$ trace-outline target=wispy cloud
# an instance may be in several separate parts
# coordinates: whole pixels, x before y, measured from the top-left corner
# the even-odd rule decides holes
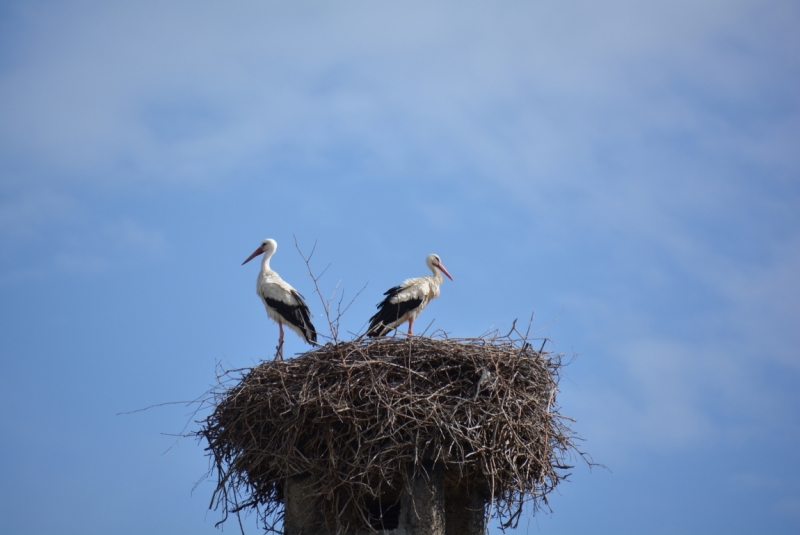
[[[39,234],[55,224],[61,223],[74,217],[79,213],[77,204],[72,197],[46,188],[27,188],[20,191],[10,192],[0,200],[0,234],[6,239],[28,239]]]
[[[14,15],[31,27],[29,41],[15,49],[24,59],[0,74],[5,155],[48,169],[72,170],[89,179],[109,181],[140,174],[163,180],[204,180],[226,176],[254,155],[275,159],[287,147],[293,147],[312,161],[351,143],[379,160],[385,172],[403,174],[422,160],[439,173],[470,173],[496,180],[527,180],[557,186],[589,166],[619,164],[620,144],[670,138],[699,144],[707,150],[748,151],[789,163],[787,151],[769,140],[797,123],[797,110],[789,109],[785,121],[752,122],[726,136],[725,108],[749,107],[773,86],[764,80],[797,75],[780,69],[794,54],[786,44],[769,38],[779,17],[759,15],[748,1],[689,5],[629,3],[603,7],[585,2],[571,12],[533,5],[459,9],[444,4],[407,6],[346,4],[333,9],[319,5],[311,17],[274,5],[222,7],[179,4],[159,7],[160,17],[147,16],[141,5],[76,9],[59,6],[19,8]],[[786,105],[787,94],[773,88],[776,106]],[[694,102],[716,98],[719,112]],[[596,152],[609,139],[607,154]]]
[[[763,435],[782,435],[800,420],[796,393],[775,379],[774,370],[779,369],[788,378],[795,377],[800,367],[797,330],[791,326],[800,323],[798,286],[794,275],[800,267],[795,249],[790,242],[774,257],[757,266],[698,256],[681,260],[695,263],[691,273],[702,281],[682,296],[647,289],[649,284],[632,280],[629,290],[616,285],[614,298],[592,292],[568,302],[571,310],[585,318],[594,359],[601,358],[604,375],[590,380],[581,391],[572,392],[574,406],[593,441],[618,462],[634,451],[652,450],[669,451],[727,442],[752,441]],[[663,275],[672,281],[666,287],[682,293],[679,286],[689,284],[684,276],[670,272]],[[639,300],[674,300],[666,314],[657,307],[640,305]],[[703,291],[701,300],[692,299],[691,291]],[[607,278],[610,285],[617,279]]]
[[[797,515],[796,485],[745,462],[730,444],[745,444],[748,458],[762,456],[764,436],[777,443],[796,441],[800,273],[800,96],[800,47],[795,46],[800,9],[794,1],[635,2],[340,2],[223,4],[143,1],[134,3],[5,3],[0,12],[0,227],[4,303],[27,302],[31,288],[57,269],[63,291],[80,278],[86,300],[107,298],[107,287],[91,285],[118,267],[163,263],[173,251],[172,236],[203,241],[211,256],[190,275],[209,285],[204,300],[238,298],[226,285],[242,272],[209,271],[235,233],[282,231],[329,232],[330,239],[318,249],[347,260],[365,279],[388,268],[406,269],[409,249],[424,245],[445,256],[457,279],[433,308],[464,299],[451,321],[479,324],[479,299],[506,308],[528,303],[566,313],[551,330],[583,356],[568,370],[562,400],[597,460],[615,468],[630,461],[718,451],[732,467],[720,479],[742,497],[751,488],[771,494],[768,514]],[[150,301],[146,308],[126,307],[126,327],[144,317],[168,328],[151,338],[198,330],[193,314],[156,318]],[[204,347],[229,344],[241,325],[235,320],[202,340]],[[502,290],[475,292],[493,277]],[[675,508],[671,495],[647,493]],[[17,344],[25,352],[32,347],[23,332]],[[85,347],[84,340],[64,340],[60,346]],[[149,272],[126,288],[154,281]],[[631,493],[618,503],[641,505]],[[32,517],[19,513],[19,526]]]
[[[118,222],[109,224],[105,230],[114,248],[119,249],[132,250],[150,255],[157,255],[163,253],[167,248],[167,241],[164,235],[160,231],[148,229],[133,220],[126,219]]]
[[[77,253],[60,253],[55,255],[54,259],[56,267],[70,273],[87,274],[93,274],[100,273],[108,269],[109,265],[108,259],[103,257]]]

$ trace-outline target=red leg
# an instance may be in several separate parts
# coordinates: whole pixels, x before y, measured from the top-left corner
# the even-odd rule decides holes
[[[409,327],[408,334],[409,337],[413,335],[412,329],[413,327],[414,318],[412,317],[410,317],[408,323]]]
[[[279,323],[280,336],[279,334],[279,346],[282,346],[284,339],[284,333],[281,322],[277,322]]]

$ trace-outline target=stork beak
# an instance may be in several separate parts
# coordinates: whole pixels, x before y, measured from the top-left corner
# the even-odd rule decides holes
[[[259,248],[254,251],[242,264],[243,265],[264,252],[260,246]]]
[[[439,263],[436,267],[441,271],[452,281],[454,281],[453,277],[452,277],[444,266],[443,264]]]

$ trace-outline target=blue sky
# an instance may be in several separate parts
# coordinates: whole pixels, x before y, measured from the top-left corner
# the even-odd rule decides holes
[[[172,437],[192,415],[190,407],[170,406],[129,415],[117,414],[162,402],[194,399],[214,383],[215,367],[246,367],[271,356],[278,333],[254,293],[257,265],[239,265],[266,236],[280,243],[271,265],[307,297],[320,324],[323,312],[292,239],[307,251],[317,242],[313,263],[326,293],[339,282],[348,296],[367,286],[343,319],[342,330],[361,331],[386,287],[425,272],[424,256],[436,251],[455,278],[419,319],[458,336],[471,336],[534,315],[533,329],[559,352],[578,355],[567,368],[559,401],[601,469],[579,464],[551,501],[553,512],[524,518],[516,533],[570,534],[677,533],[796,533],[800,527],[800,163],[800,9],[796,2],[303,2],[4,2],[0,7],[0,422],[0,512],[4,532],[14,534],[215,534],[216,513],[206,511],[213,486],[197,482],[209,467],[201,445]],[[286,353],[305,351],[289,332]]]

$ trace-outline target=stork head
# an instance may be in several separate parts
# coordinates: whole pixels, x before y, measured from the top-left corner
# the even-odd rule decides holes
[[[261,244],[242,264],[243,265],[251,260],[257,256],[264,254],[270,256],[276,251],[277,247],[277,242],[272,239],[264,239]]]
[[[452,277],[441,262],[441,260],[439,256],[435,254],[430,254],[426,259],[426,264],[435,274],[437,269],[445,275],[452,281],[453,279]]]

